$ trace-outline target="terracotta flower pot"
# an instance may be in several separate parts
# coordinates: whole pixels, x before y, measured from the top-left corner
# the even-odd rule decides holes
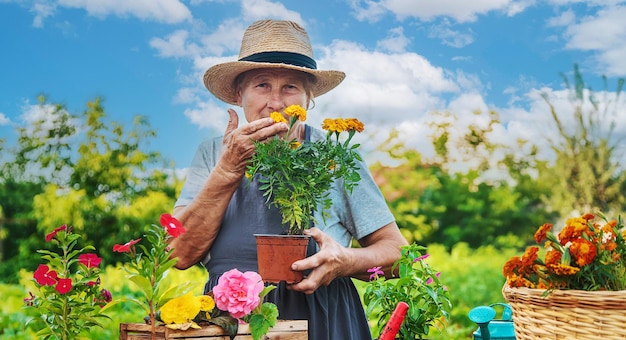
[[[296,261],[305,258],[307,253],[307,247],[309,242],[310,236],[306,235],[285,235],[263,234],[255,234],[257,246],[258,268],[258,272],[265,282],[276,283],[283,281],[290,284],[302,281],[304,273],[300,271],[295,271],[291,269],[291,265]]]

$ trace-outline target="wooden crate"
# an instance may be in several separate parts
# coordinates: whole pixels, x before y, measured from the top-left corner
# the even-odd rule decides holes
[[[201,329],[173,330],[163,326],[157,326],[157,339],[161,340],[180,339],[185,339],[200,340],[204,339],[211,340],[230,340],[229,336],[221,327],[212,325],[202,327]],[[308,320],[279,320],[273,328],[265,335],[264,340],[308,340]],[[151,340],[151,326],[146,324],[134,323],[122,323],[120,326],[120,340]],[[248,324],[240,324],[238,328],[238,333],[234,340],[252,340]]]

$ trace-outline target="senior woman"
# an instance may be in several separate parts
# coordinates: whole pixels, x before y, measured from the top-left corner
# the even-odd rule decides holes
[[[251,24],[244,33],[238,60],[215,65],[207,70],[204,76],[204,84],[211,93],[224,102],[241,107],[247,123],[241,124],[236,110],[228,109],[229,119],[224,136],[207,140],[199,146],[188,172],[185,184],[174,209],[174,214],[188,231],[173,241],[174,254],[178,259],[177,267],[184,269],[202,262],[210,275],[204,290],[209,292],[217,283],[220,275],[233,268],[243,271],[257,271],[256,244],[253,234],[281,232],[281,216],[276,208],[267,209],[256,179],[249,180],[244,176],[247,163],[254,152],[254,141],[262,141],[287,132],[287,124],[277,124],[268,116],[275,111],[282,112],[286,107],[296,104],[308,109],[313,98],[322,95],[339,85],[345,76],[344,72],[317,69],[308,35],[302,27],[291,21],[263,20]],[[332,206],[327,217],[306,232],[316,243],[315,254],[293,263],[292,269],[309,273],[301,282],[288,285],[283,282],[267,297],[278,306],[280,319],[305,319],[309,321],[309,338],[319,340],[372,339],[360,299],[350,278],[369,279],[367,269],[381,265],[388,276],[392,263],[400,257],[400,246],[407,244],[365,164],[361,163],[359,172],[362,179],[351,193],[331,191]],[[326,135],[320,130],[300,122],[289,137],[302,141],[323,139]],[[352,238],[357,240],[361,247],[351,247]]]

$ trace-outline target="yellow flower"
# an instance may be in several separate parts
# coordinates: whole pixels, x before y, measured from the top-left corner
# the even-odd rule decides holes
[[[194,319],[199,312],[200,312],[202,303],[199,299],[195,298],[191,292],[190,292],[182,296],[172,299],[162,306],[160,310],[161,312],[161,318],[164,323],[169,324],[173,323],[178,324],[186,323]]]
[[[346,122],[348,126],[348,130],[354,130],[360,133],[364,131],[364,124],[357,119],[355,118],[348,118],[347,117]]]
[[[275,123],[287,123],[287,121],[281,113],[275,111],[270,114],[270,118],[272,118],[273,119]]]
[[[299,105],[289,105],[284,111],[284,113],[290,116],[294,117],[298,117],[301,121],[305,121],[306,119],[306,115],[307,111]]]
[[[344,131],[348,130],[348,124],[345,120],[340,118],[332,119],[326,118],[328,119],[324,119],[322,126],[323,129],[331,132],[335,132],[340,133]]]
[[[215,302],[213,298],[210,296],[206,295],[202,295],[197,297],[197,298],[200,302],[200,310],[202,311],[209,312],[213,310],[215,306]]]
[[[297,141],[293,141],[290,143],[290,147],[293,149],[296,149],[300,147],[301,145],[301,143]]]

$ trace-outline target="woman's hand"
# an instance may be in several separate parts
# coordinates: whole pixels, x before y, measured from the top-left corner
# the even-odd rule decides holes
[[[247,162],[252,156],[254,152],[254,141],[263,141],[277,134],[286,132],[288,128],[286,124],[282,123],[276,123],[270,118],[263,118],[253,121],[248,124],[239,127],[239,121],[237,113],[232,109],[228,110],[230,118],[224,135],[222,144],[223,152],[218,165],[226,172],[235,173],[241,175],[245,172]]]
[[[342,269],[352,267],[351,260],[348,249],[342,246],[329,235],[323,232],[318,228],[312,228],[304,231],[305,235],[309,235],[316,241],[321,249],[315,254],[302,260],[297,261],[292,264],[292,270],[304,271],[312,269],[311,273],[302,281],[288,286],[289,289],[309,294],[313,293],[318,287],[329,285],[331,281],[340,276],[346,276]]]
[[[313,293],[318,287],[329,285],[331,281],[338,277],[352,277],[368,281],[370,273],[366,270],[376,266],[381,266],[387,277],[392,277],[391,268],[393,264],[401,255],[400,247],[407,244],[394,221],[359,240],[360,248],[348,248],[344,247],[327,234],[316,228],[305,230],[305,234],[309,234],[318,243],[320,250],[316,254],[293,263],[291,269],[302,271],[312,269],[311,273],[301,282],[288,286],[289,289],[309,294]]]

